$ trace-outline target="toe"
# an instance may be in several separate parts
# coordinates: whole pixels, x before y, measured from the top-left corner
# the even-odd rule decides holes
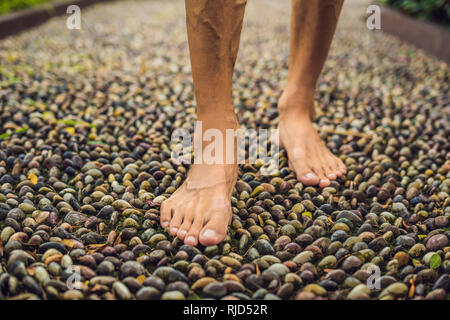
[[[335,169],[332,171],[332,175],[333,173],[336,177],[337,178],[341,177],[343,175],[341,171],[339,169]]]
[[[175,236],[177,233],[180,227],[183,220],[183,212],[177,211],[176,211],[171,221],[170,222],[170,227],[169,231],[172,236]]]
[[[160,221],[162,228],[165,228],[169,226],[170,221],[171,217],[171,213],[172,209],[170,204],[168,201],[164,201],[161,205],[160,210]]]
[[[319,180],[318,185],[322,188],[326,187],[330,185],[330,181],[326,176],[326,171],[323,165],[321,166],[319,164],[314,167],[314,171],[317,176],[318,176]]]
[[[191,227],[193,218],[189,214],[187,217],[186,215],[177,233],[177,237],[182,240],[184,240],[188,232]]]
[[[297,175],[297,179],[305,185],[309,186],[316,185],[319,183],[319,179],[318,174],[314,173],[313,169],[306,166],[300,166],[298,170],[296,170]]]
[[[338,178],[340,177],[344,174],[343,173],[339,168],[340,167],[335,166],[334,165],[333,170],[331,173],[335,175],[337,179]]]
[[[194,246],[197,245],[200,231],[203,226],[203,216],[196,216],[188,232],[185,237],[184,242],[185,244]]]
[[[224,240],[226,235],[227,223],[224,218],[224,214],[222,212],[216,213],[212,217],[200,232],[199,240],[202,245],[207,246],[214,245],[219,243]]]
[[[311,171],[301,175],[300,176],[298,179],[304,184],[310,186],[317,185],[319,182],[319,178],[316,174]]]
[[[336,179],[332,179],[335,180],[338,178],[342,177],[342,175],[341,171],[337,170],[335,170],[331,173],[335,175]]]
[[[338,176],[336,171],[337,171],[334,163],[334,159],[332,158],[330,158],[328,164],[328,166],[326,172],[326,178],[330,180],[331,181],[336,180]]]
[[[186,228],[183,228],[183,226],[181,227],[180,228],[177,233],[177,237],[181,240],[185,240],[184,239],[186,236],[187,232],[188,232]]]
[[[335,172],[330,170],[326,177],[330,180],[336,180],[337,178],[337,177],[336,173],[333,173]]]
[[[343,172],[341,170],[342,165],[343,165],[341,161],[330,152],[330,173],[335,175],[336,177],[337,178],[342,176],[343,174]]]
[[[344,163],[343,164],[342,160],[336,157],[335,158],[337,163],[337,167],[338,169],[341,173],[343,175],[347,173],[346,167]]]
[[[328,178],[324,177],[322,177],[319,182],[319,186],[322,188],[327,187],[330,185],[330,180]]]

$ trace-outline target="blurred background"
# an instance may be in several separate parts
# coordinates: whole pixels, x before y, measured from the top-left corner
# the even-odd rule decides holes
[[[0,0],[0,14],[3,14],[23,9],[41,4],[41,3],[59,1],[57,0]]]
[[[378,0],[379,3],[390,6],[399,10],[404,13],[422,20],[428,20],[442,24],[449,28],[450,28],[450,0]],[[19,10],[48,2],[56,2],[62,0],[0,0],[0,14],[4,14],[10,12]],[[346,0],[350,2],[355,0]]]
[[[450,29],[450,0],[380,0],[379,3],[384,4],[396,9],[406,14],[417,18],[421,20],[426,20],[435,22],[443,25]]]

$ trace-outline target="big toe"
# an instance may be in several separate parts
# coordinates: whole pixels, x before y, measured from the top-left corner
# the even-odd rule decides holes
[[[224,214],[216,214],[204,227],[201,231],[199,237],[199,241],[202,245],[207,246],[214,245],[219,243],[223,241],[226,235],[227,224],[225,220],[222,216]]]
[[[319,176],[312,172],[304,171],[298,174],[298,180],[304,184],[305,185],[311,186],[319,184],[320,181]]]

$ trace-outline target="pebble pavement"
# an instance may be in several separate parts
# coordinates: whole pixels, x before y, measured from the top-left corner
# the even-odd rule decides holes
[[[317,88],[318,117],[315,122],[328,146],[347,166],[348,174],[324,189],[302,186],[287,166],[285,150],[280,150],[280,171],[278,177],[260,175],[260,163],[242,165],[232,199],[233,218],[228,237],[219,246],[188,247],[159,227],[159,204],[180,186],[189,168],[170,158],[170,135],[177,128],[192,129],[195,113],[185,26],[183,1],[120,1],[82,9],[82,30],[67,30],[65,16],[55,18],[39,27],[0,42],[0,299],[351,299],[449,299],[450,282],[450,218],[449,66],[379,31],[368,31],[364,23],[365,1],[347,1],[333,45]],[[288,59],[289,1],[249,1],[234,80],[234,100],[240,123],[248,128],[277,127],[277,101],[287,77]]]

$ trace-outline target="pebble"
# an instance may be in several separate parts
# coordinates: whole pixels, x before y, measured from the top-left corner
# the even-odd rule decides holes
[[[129,300],[133,297],[132,296],[129,290],[126,286],[126,285],[119,281],[117,281],[113,283],[112,288],[114,293],[119,299],[124,300]]]
[[[185,300],[185,296],[179,291],[169,291],[167,292],[166,292],[162,295],[161,300]]]
[[[397,282],[390,285],[386,288],[380,293],[380,298],[383,298],[389,295],[393,296],[394,297],[400,297],[405,296],[408,291],[408,286],[403,283]]]
[[[429,238],[426,244],[427,249],[434,251],[442,248],[445,246],[447,246],[449,242],[448,237],[442,234],[432,236],[430,239]]]
[[[203,288],[203,294],[207,297],[209,297],[217,299],[222,297],[226,295],[227,291],[226,287],[223,283],[219,282],[212,282],[208,284]]]

